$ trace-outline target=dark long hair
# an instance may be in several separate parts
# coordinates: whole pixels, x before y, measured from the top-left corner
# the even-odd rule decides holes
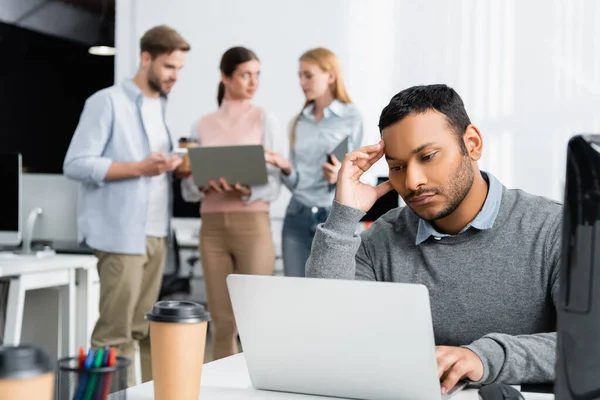
[[[239,46],[231,48],[224,53],[221,59],[220,66],[220,70],[226,77],[231,77],[238,65],[253,60],[260,61],[253,51],[244,47]],[[217,101],[219,106],[221,105],[225,94],[225,87],[222,81],[218,85]]]

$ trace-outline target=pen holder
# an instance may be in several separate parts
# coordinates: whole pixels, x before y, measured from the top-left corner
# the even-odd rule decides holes
[[[127,358],[117,357],[116,365],[111,367],[89,368],[79,368],[77,357],[62,358],[58,362],[56,377],[56,400],[121,400],[126,399],[127,379],[128,369],[131,363]]]

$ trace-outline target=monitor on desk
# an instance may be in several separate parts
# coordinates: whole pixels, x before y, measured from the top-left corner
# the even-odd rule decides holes
[[[77,204],[79,183],[59,174],[28,174],[23,174],[23,190],[21,220],[26,222],[31,211],[37,208],[41,209],[41,214],[37,216],[31,235],[33,247],[39,247],[43,244],[49,246],[58,252],[62,252],[62,246],[69,249],[78,247],[77,238]]]
[[[600,398],[600,365],[598,361],[600,354],[600,197],[600,135],[576,135],[569,141],[567,149],[567,160],[563,211],[562,256],[560,268],[560,287],[557,305],[557,363],[555,393],[557,399],[563,400]]]
[[[0,198],[0,245],[11,246],[18,245],[21,241],[21,223],[20,216],[22,184],[22,161],[20,153],[0,153],[0,185],[3,194]]]

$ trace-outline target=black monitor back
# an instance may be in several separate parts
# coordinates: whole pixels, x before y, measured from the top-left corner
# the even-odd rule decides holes
[[[559,299],[557,310],[558,333],[555,396],[557,400],[577,400],[600,399],[600,224],[600,135],[579,135],[573,137],[568,143],[567,156],[563,224],[562,260],[561,265]]]

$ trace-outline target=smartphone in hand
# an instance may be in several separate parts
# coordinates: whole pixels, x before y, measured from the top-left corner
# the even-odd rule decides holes
[[[188,154],[188,149],[186,148],[175,147],[168,156],[172,156],[176,155],[180,157],[182,157]]]
[[[337,159],[340,163],[342,161],[349,150],[349,139],[350,138],[346,137],[339,143],[333,151],[328,154],[327,158],[327,162],[333,165],[333,161],[331,156],[333,153]]]

